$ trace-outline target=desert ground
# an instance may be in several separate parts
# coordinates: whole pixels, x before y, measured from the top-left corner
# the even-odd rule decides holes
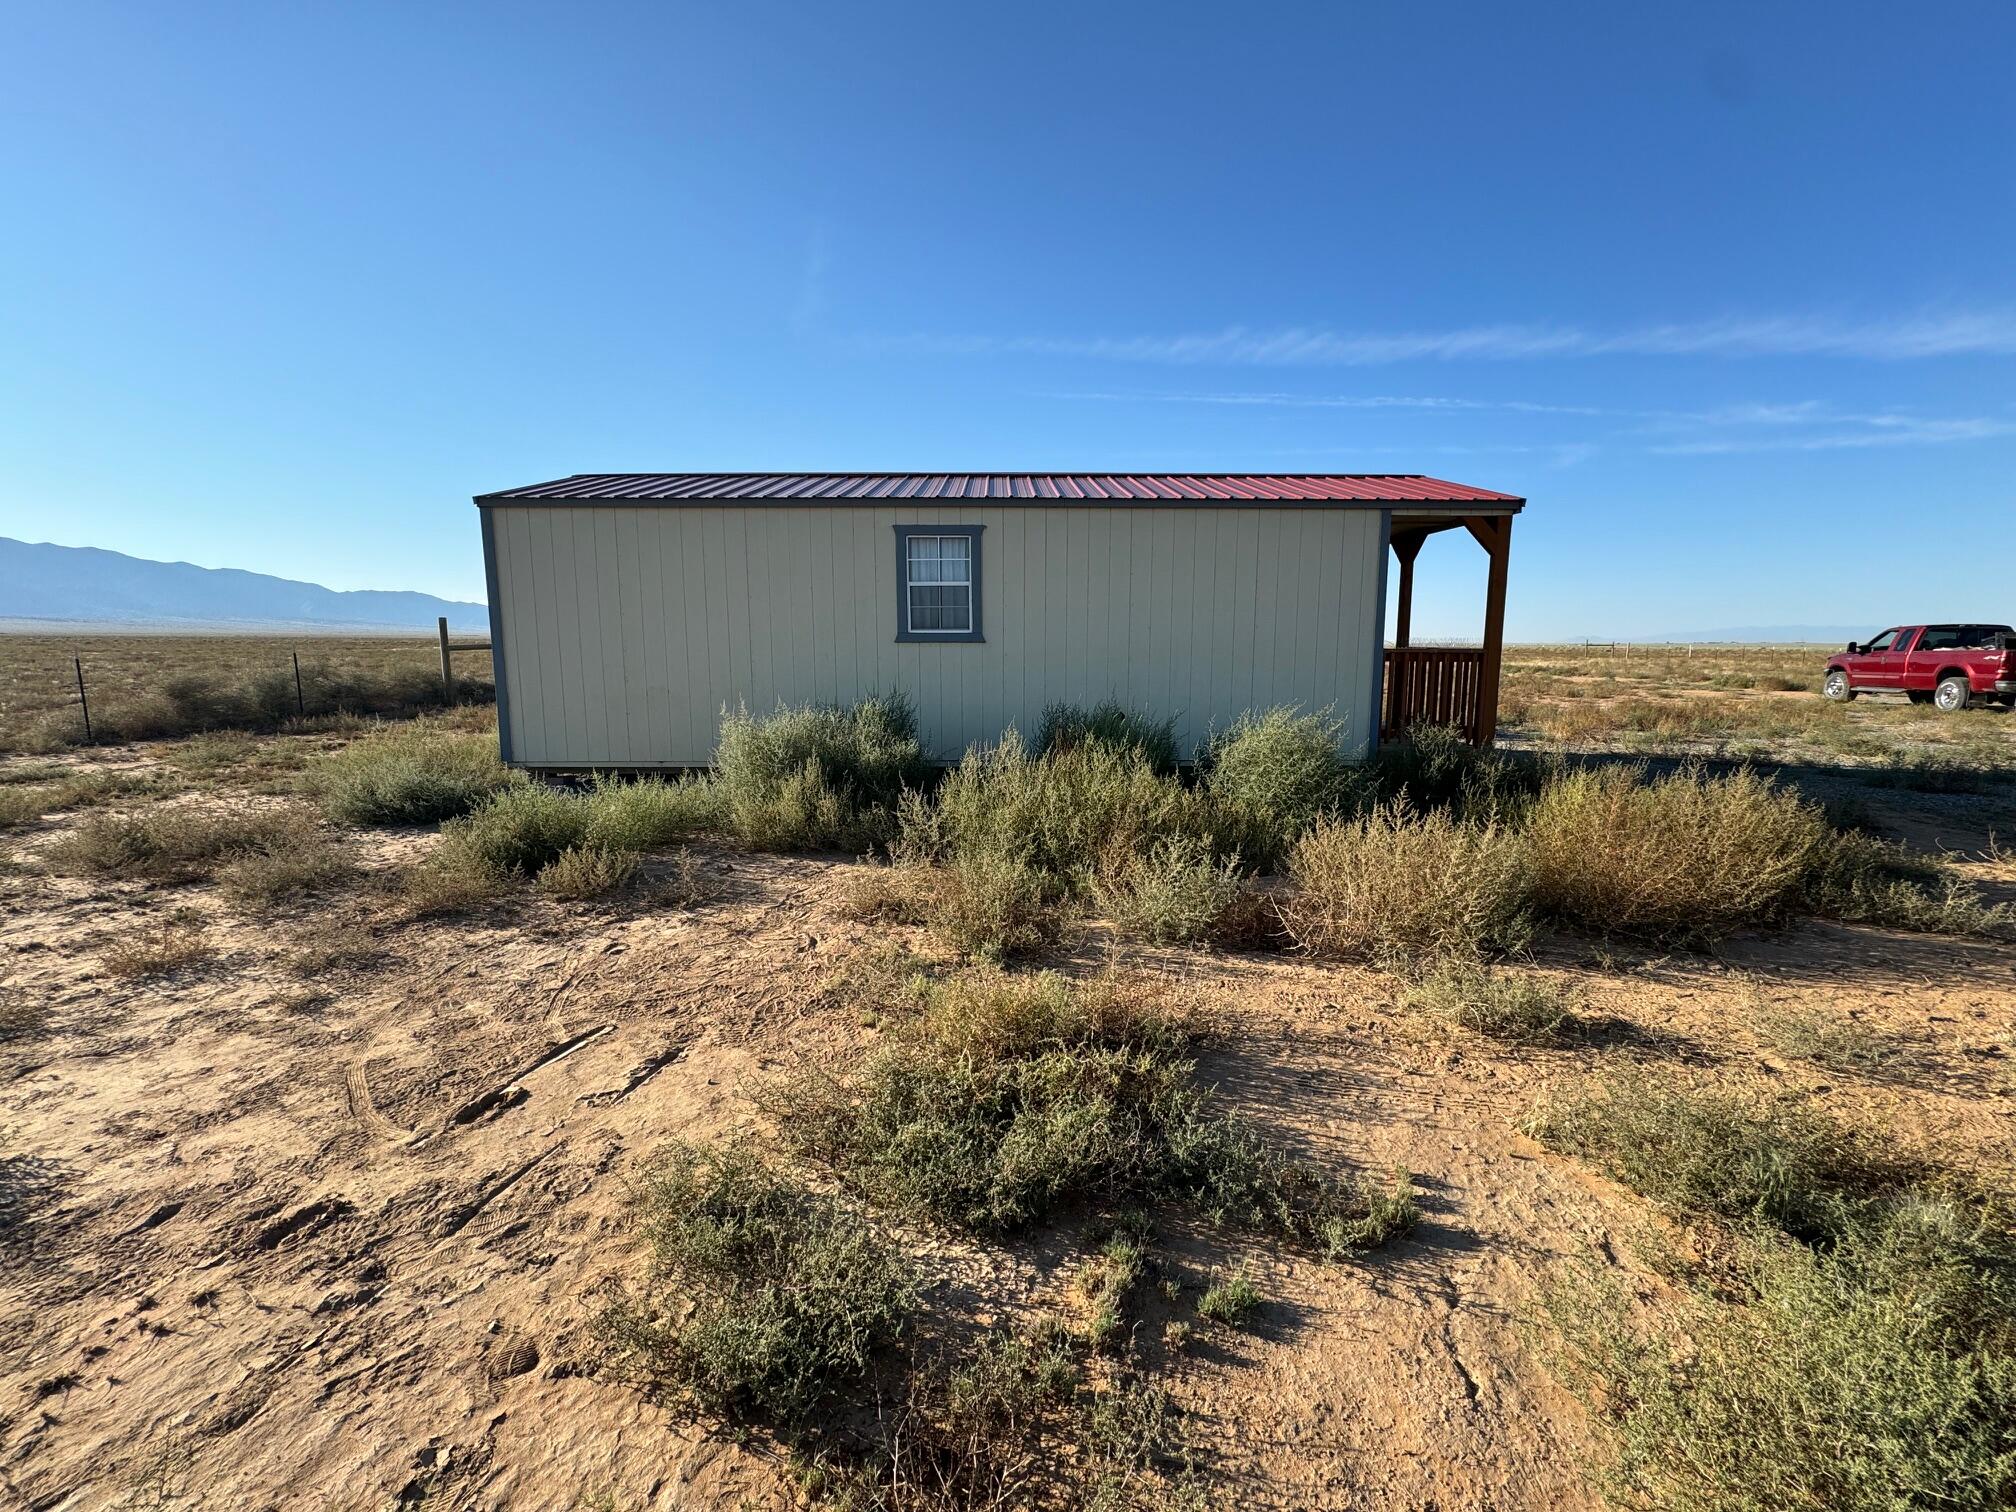
[[[73,744],[63,732],[68,646],[22,637],[0,644],[0,793],[35,792],[0,833],[0,1501],[29,1508],[771,1508],[818,1502],[801,1437],[705,1410],[612,1348],[600,1318],[649,1277],[651,1244],[637,1217],[640,1174],[665,1141],[789,1143],[774,1088],[811,1069],[854,1066],[893,1031],[892,960],[922,979],[980,970],[930,928],[860,906],[861,885],[889,868],[843,849],[781,855],[714,834],[651,850],[609,889],[580,898],[522,886],[454,908],[417,908],[404,883],[443,842],[437,824],[339,826],[315,806],[315,772],[377,725],[341,711],[279,727]],[[1424,1010],[1407,969],[1267,944],[1156,943],[1088,907],[1007,970],[1107,982],[1203,1024],[1194,1079],[1272,1145],[1334,1179],[1405,1183],[1419,1221],[1378,1247],[1338,1255],[1157,1203],[1121,1339],[1077,1353],[1088,1400],[1152,1381],[1170,1426],[1118,1476],[1128,1503],[1270,1508],[1592,1509],[1617,1496],[1610,1427],[1558,1366],[1549,1295],[1592,1274],[1652,1320],[1687,1288],[1661,1250],[1706,1247],[1702,1226],[1521,1130],[1532,1110],[1597,1076],[1637,1073],[1821,1114],[1936,1159],[1971,1189],[2004,1189],[2016,1153],[2016,941],[1995,930],[1937,934],[1804,915],[1690,946],[1555,924],[1518,950],[1516,968],[1571,1008],[1581,1029],[1552,1043],[1507,1043]],[[1985,909],[2016,902],[2016,716],[1818,700],[1819,652],[1795,648],[1515,648],[1507,674],[1505,746],[1591,758],[1750,762],[1859,830],[1934,858]],[[929,1316],[961,1329],[1082,1313],[1085,1266],[1112,1215],[1067,1202],[1052,1222],[996,1237],[875,1208],[874,1225],[915,1267]],[[300,814],[342,863],[323,883],[264,898],[215,871],[132,876],[63,864],[64,844],[97,815],[187,810],[202,815]],[[289,668],[283,642],[103,639],[76,652],[103,674],[107,715],[181,677]],[[1197,1313],[1214,1279],[1249,1276],[1259,1300],[1236,1324]],[[385,645],[317,644],[318,666],[393,655]],[[462,735],[488,728],[481,704],[419,719]],[[876,1419],[875,1377],[826,1416]],[[1023,1488],[994,1505],[1063,1504],[1066,1492]],[[1040,1453],[1096,1452],[1055,1438]]]

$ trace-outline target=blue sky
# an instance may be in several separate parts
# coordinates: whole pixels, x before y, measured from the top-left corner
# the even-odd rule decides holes
[[[2016,519],[2016,9],[2005,5],[948,5],[112,4],[0,5],[0,533],[362,586],[482,596],[473,492],[579,471],[836,468],[1421,471],[1529,495],[1514,543],[1510,628],[1515,637],[1627,636],[1718,627],[2016,616],[2006,536]],[[1482,553],[1444,537],[1422,555],[1418,632],[1475,633]]]

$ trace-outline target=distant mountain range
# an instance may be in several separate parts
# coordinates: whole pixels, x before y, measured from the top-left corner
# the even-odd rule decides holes
[[[31,543],[0,537],[0,615],[10,619],[170,628],[273,627],[374,630],[434,628],[438,617],[447,616],[452,631],[488,631],[488,612],[485,604],[444,600],[418,591],[344,591],[252,572],[146,560],[107,550]]]
[[[1726,627],[1697,631],[1664,633],[1632,639],[1638,643],[1723,643],[1844,645],[1850,640],[1860,640],[1875,635],[1886,626],[1872,622],[1860,625],[1778,625]]]

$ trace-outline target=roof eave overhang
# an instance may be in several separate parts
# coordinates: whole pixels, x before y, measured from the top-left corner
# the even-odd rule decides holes
[[[1416,498],[1189,499],[1185,498],[1058,498],[1030,495],[966,498],[933,496],[840,498],[813,496],[725,497],[541,496],[507,490],[473,496],[478,509],[505,506],[548,507],[623,507],[678,508],[729,505],[741,507],[820,506],[834,508],[940,503],[962,507],[1047,507],[1113,509],[1149,508],[1202,509],[1251,508],[1392,510],[1397,514],[1454,518],[1520,514],[1527,501],[1517,496],[1469,500],[1435,500]]]

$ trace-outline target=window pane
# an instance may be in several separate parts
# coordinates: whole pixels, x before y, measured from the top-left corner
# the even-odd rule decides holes
[[[909,627],[914,632],[966,632],[971,630],[971,607],[970,588],[963,586],[914,586],[910,588]]]
[[[935,536],[912,536],[907,539],[912,576],[928,579],[935,578],[940,552],[940,538]]]

